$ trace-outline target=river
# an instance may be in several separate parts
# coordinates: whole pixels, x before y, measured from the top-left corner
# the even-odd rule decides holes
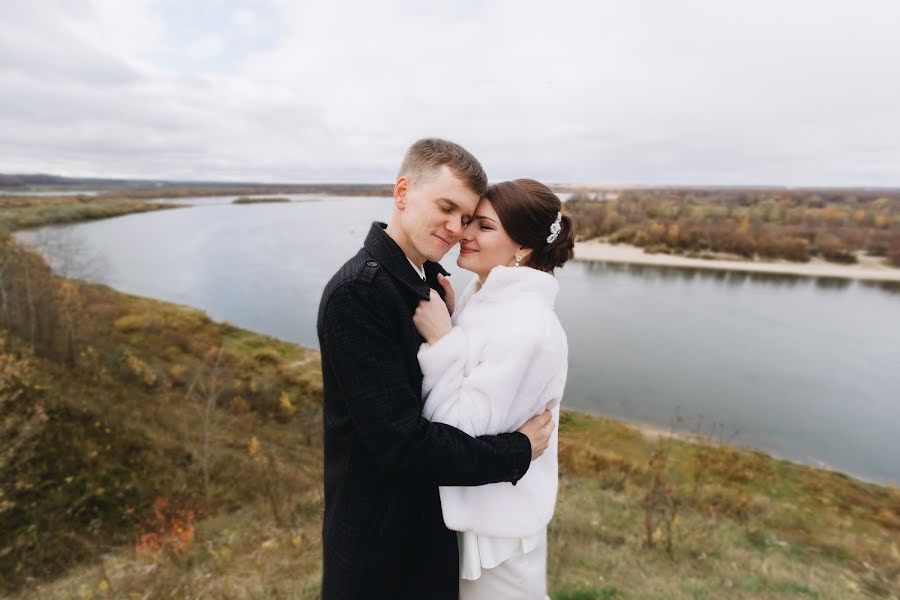
[[[562,288],[556,305],[570,343],[570,371],[563,406],[680,430],[698,430],[797,461],[832,468],[866,479],[896,484],[900,481],[900,294],[895,287],[855,281],[575,262],[557,272]],[[390,198],[317,196],[309,194],[288,196],[295,202],[280,204],[230,205],[231,196],[211,199],[177,199],[191,208],[129,215],[111,219],[26,232],[20,236],[38,245],[53,242],[81,260],[54,261],[57,267],[126,292],[199,307],[213,318],[305,345],[316,347],[315,322],[320,292],[334,271],[359,248],[373,220],[387,220],[391,209]],[[455,267],[456,248],[443,260],[458,290],[471,276]],[[92,267],[82,273],[70,271],[79,265]]]

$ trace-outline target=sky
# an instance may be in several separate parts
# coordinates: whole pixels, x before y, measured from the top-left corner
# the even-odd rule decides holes
[[[405,149],[419,137],[442,137],[461,143],[480,159],[492,181],[526,176],[554,183],[720,185],[900,186],[900,4],[894,0],[556,0],[370,1],[360,0],[196,0],[3,0],[0,15],[0,173],[48,173],[71,176],[274,182],[393,182]]]

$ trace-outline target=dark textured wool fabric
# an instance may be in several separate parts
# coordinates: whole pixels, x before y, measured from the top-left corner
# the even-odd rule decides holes
[[[422,340],[411,319],[419,300],[428,299],[430,287],[443,292],[435,277],[444,271],[438,263],[426,262],[424,283],[380,223],[374,223],[362,249],[338,271],[325,288],[319,308],[318,329],[324,384],[325,505],[323,529],[323,571],[322,596],[325,600],[370,598],[419,599],[456,599],[458,595],[458,553],[456,535],[443,524],[438,485],[479,485],[498,482],[517,482],[530,466],[531,450],[527,437],[520,433],[473,438],[451,426],[427,421],[422,417],[421,374],[416,355]]]

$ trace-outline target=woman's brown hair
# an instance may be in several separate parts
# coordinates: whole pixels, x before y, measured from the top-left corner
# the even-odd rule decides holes
[[[485,196],[496,212],[505,231],[516,243],[533,250],[525,263],[530,267],[550,273],[556,268],[573,258],[575,237],[573,220],[561,210],[561,201],[546,185],[531,179],[517,179],[490,185]],[[551,226],[556,220],[558,213],[562,213],[560,220],[560,230],[555,240],[546,242],[551,233]]]

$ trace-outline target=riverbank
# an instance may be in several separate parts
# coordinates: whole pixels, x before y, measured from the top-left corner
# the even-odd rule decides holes
[[[97,197],[92,195],[82,196],[65,195],[63,196],[0,196],[0,227],[12,231],[36,228],[51,225],[75,223],[110,218],[135,213],[174,209],[181,206],[171,203],[158,203],[135,199]]]
[[[719,256],[710,259],[689,257],[672,254],[649,254],[639,247],[621,244],[612,244],[596,240],[575,243],[575,260],[647,265],[665,267],[735,271],[834,278],[858,279],[872,281],[900,282],[900,269],[884,265],[881,259],[865,256],[858,256],[859,263],[852,265],[841,265],[814,258],[806,263],[796,263],[785,261],[755,261],[723,258]]]
[[[239,197],[231,202],[231,204],[239,205],[254,204],[288,203],[292,202],[290,198],[282,197],[260,197],[256,198],[252,197]]]

